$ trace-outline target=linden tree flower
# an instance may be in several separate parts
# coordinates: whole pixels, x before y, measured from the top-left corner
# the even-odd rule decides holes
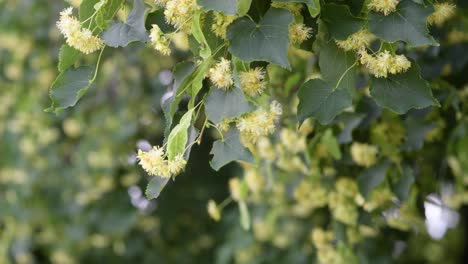
[[[442,25],[449,19],[454,16],[456,11],[456,7],[454,4],[450,3],[435,3],[434,6],[435,10],[427,19],[428,24],[431,25],[441,26]]]
[[[104,46],[104,42],[98,37],[93,35],[91,31],[86,28],[82,28],[81,24],[77,18],[72,15],[73,8],[69,7],[61,12],[59,21],[56,24],[59,30],[66,40],[66,43],[70,46],[85,54],[89,54],[94,52],[100,49]]]
[[[178,154],[173,160],[169,160],[168,163],[169,170],[172,175],[178,175],[185,167],[187,163],[182,154]]]
[[[358,165],[366,167],[369,167],[373,165],[377,162],[377,157],[378,151],[377,147],[371,145],[360,143],[354,142],[351,146],[350,150],[352,158]]]
[[[276,101],[273,101],[270,105],[270,110],[268,111],[261,109],[251,113],[247,114],[240,118],[237,122],[237,127],[240,131],[241,141],[245,144],[255,144],[259,138],[269,135],[273,133],[275,129],[275,123],[276,121],[282,113],[282,109],[280,104]]]
[[[137,157],[141,166],[149,175],[162,177],[167,178],[178,175],[182,171],[186,165],[186,161],[184,159],[182,154],[177,155],[174,159],[170,160],[166,160],[166,154],[163,148],[155,146],[150,151],[146,151],[138,150]]]
[[[357,32],[351,35],[345,40],[340,41],[338,40],[335,41],[339,47],[347,51],[354,50],[358,50],[369,46],[376,37],[371,33],[368,31],[364,29]]]
[[[165,9],[164,13],[167,23],[173,25],[178,28],[186,29],[190,29],[191,23],[192,14],[197,8],[196,0],[168,0],[165,4]]]
[[[213,220],[217,222],[218,221],[221,219],[221,211],[219,207],[216,203],[215,201],[210,199],[208,202],[207,206],[207,210],[209,215]]]
[[[219,88],[223,89],[224,90],[228,90],[234,83],[232,75],[231,65],[230,61],[224,58],[222,58],[219,62],[215,64],[215,66],[209,69],[209,73],[208,76],[211,81]]]
[[[369,4],[368,5],[369,9],[379,12],[383,13],[386,16],[391,13],[397,10],[396,9],[396,8],[399,2],[399,0],[370,0]]]
[[[277,2],[272,2],[271,5],[272,7],[279,8],[284,8],[289,10],[293,15],[297,16],[301,14],[302,6],[302,4],[296,3]]]
[[[253,97],[262,93],[265,88],[266,88],[265,73],[260,67],[256,67],[255,69],[251,69],[245,72],[241,72],[240,75],[240,84],[243,91],[248,95]]]
[[[229,187],[232,199],[236,201],[240,201],[244,199],[245,198],[243,192],[242,188],[242,184],[239,178],[235,177],[237,178],[231,178],[229,181]]]
[[[228,26],[234,21],[236,17],[231,15],[226,15],[220,12],[215,12],[214,15],[214,21],[211,27],[212,30],[215,34],[217,36],[224,39],[226,38],[226,31]]]
[[[292,24],[289,28],[289,37],[292,43],[299,44],[300,44],[310,38],[312,33],[312,28],[310,28],[302,24],[294,23],[296,24]]]
[[[169,0],[155,0],[156,5],[161,6],[165,6],[166,4]]]
[[[392,55],[387,51],[380,52],[375,55],[371,55],[363,48],[358,51],[360,59],[360,63],[364,65],[369,72],[371,74],[378,78],[384,77],[385,79],[389,74],[396,74],[406,72],[411,66],[411,62],[403,55]]]
[[[170,55],[171,51],[169,47],[169,41],[167,37],[164,34],[158,25],[154,24],[153,23],[150,33],[150,42],[152,47],[156,50],[160,52],[164,55]]]

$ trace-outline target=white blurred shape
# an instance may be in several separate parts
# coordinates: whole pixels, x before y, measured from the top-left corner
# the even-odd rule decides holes
[[[150,143],[146,140],[142,139],[143,140],[138,140],[137,145],[136,143],[137,148],[142,150],[143,151],[147,151],[151,150],[152,147]]]
[[[159,81],[164,85],[168,85],[172,82],[173,76],[172,72],[168,70],[165,70],[160,72],[158,78],[159,76]]]
[[[459,220],[459,215],[456,211],[452,210],[444,205],[442,201],[438,196],[434,194],[427,195],[427,199],[424,203],[425,212],[426,220],[426,227],[429,234],[432,238],[438,240],[442,239],[446,232],[450,228],[454,228],[458,224]]]

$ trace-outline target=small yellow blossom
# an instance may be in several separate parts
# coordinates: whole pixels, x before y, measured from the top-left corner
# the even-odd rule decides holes
[[[248,95],[253,97],[262,93],[266,87],[265,74],[265,72],[259,67],[254,68],[256,69],[252,69],[245,72],[241,72],[240,75],[240,82],[242,90]]]
[[[369,72],[371,74],[378,78],[386,78],[390,72],[390,74],[396,74],[406,72],[411,66],[411,62],[403,55],[392,55],[387,51],[380,52],[375,55],[369,55],[365,49],[360,49],[358,52],[360,59],[361,64],[363,64]]]
[[[292,43],[299,44],[300,44],[310,38],[312,34],[312,28],[310,28],[302,24],[294,23],[296,24],[292,24],[289,28],[289,37]]]
[[[237,127],[239,130],[241,135],[241,139],[244,144],[248,144],[250,143],[255,144],[259,138],[269,135],[274,132],[275,128],[275,123],[276,121],[282,113],[281,105],[277,102],[273,101],[270,106],[270,110],[268,111],[261,109],[243,116],[237,122]]]
[[[332,214],[335,219],[345,224],[353,226],[356,225],[358,218],[358,209],[356,205],[353,200],[346,196],[341,194],[337,192],[331,192],[328,197],[329,199],[328,203]]]
[[[275,151],[270,141],[267,137],[262,137],[257,140],[257,146],[256,144],[259,156],[260,154],[260,157],[266,160],[271,162],[275,160],[276,156],[276,155]]]
[[[239,178],[235,177],[237,178],[231,178],[229,181],[229,187],[231,195],[231,196],[235,201],[239,201],[243,200],[244,197],[242,189],[242,184]]]
[[[377,147],[371,145],[360,143],[354,142],[351,146],[350,150],[352,158],[358,165],[366,167],[369,167],[373,165],[377,162],[377,157],[378,151]]]
[[[456,12],[456,7],[454,4],[450,3],[435,3],[434,6],[435,10],[427,19],[428,24],[431,25],[442,26],[446,21],[454,16]]]
[[[161,30],[159,26],[155,24],[153,24],[150,33],[150,42],[153,48],[158,51],[162,53],[161,54],[165,55],[169,55],[171,54],[171,50],[169,47],[169,40],[164,34]]]
[[[290,129],[282,129],[280,133],[280,138],[281,142],[286,149],[292,153],[295,154],[305,150],[306,148],[306,139],[305,137]]]
[[[164,14],[167,22],[175,27],[180,28],[186,30],[190,29],[192,16],[193,12],[197,9],[197,5],[195,0],[168,0],[165,4],[165,9]]]
[[[245,168],[244,177],[245,180],[248,187],[251,191],[251,192],[255,194],[259,194],[262,191],[265,184],[265,180],[262,174],[259,174],[255,168],[248,166],[250,167]]]
[[[177,154],[173,160],[169,160],[168,163],[169,170],[172,175],[177,175],[182,172],[182,171],[185,167],[187,163],[182,154]]]
[[[279,8],[284,8],[289,10],[293,15],[297,16],[301,14],[302,6],[303,5],[299,3],[295,3],[277,2],[272,2],[271,5],[272,7]]]
[[[214,15],[214,23],[213,23],[211,28],[215,35],[221,38],[226,39],[226,31],[228,26],[234,21],[236,17],[231,15],[226,15],[220,12],[215,12]]]
[[[399,2],[399,0],[370,0],[369,4],[368,5],[369,9],[379,12],[383,13],[386,16],[391,13],[396,11],[396,8]]]
[[[209,73],[208,76],[211,81],[219,88],[223,89],[224,90],[228,90],[234,83],[232,75],[231,63],[232,62],[224,58],[222,58],[219,62],[215,64],[215,66],[209,69]]]
[[[72,47],[85,54],[89,54],[94,52],[100,49],[104,46],[104,42],[98,37],[93,35],[91,31],[86,28],[82,28],[81,24],[77,18],[72,15],[73,8],[69,7],[61,12],[59,21],[56,24],[58,28],[61,33],[65,38],[68,45]]]
[[[181,154],[177,155],[173,160],[167,160],[164,150],[162,148],[155,146],[150,151],[145,151],[139,150],[137,156],[140,165],[149,175],[158,176],[165,178],[175,176],[181,172],[185,166],[186,162]]]
[[[221,218],[221,211],[220,209],[214,200],[209,200],[207,206],[207,210],[209,215],[214,221],[218,222]]]
[[[165,6],[166,4],[169,0],[155,0],[156,5],[161,6]]]
[[[340,41],[337,40],[336,42],[339,47],[347,51],[354,50],[358,50],[367,47],[376,39],[375,35],[364,29],[357,32],[349,36],[346,40]]]

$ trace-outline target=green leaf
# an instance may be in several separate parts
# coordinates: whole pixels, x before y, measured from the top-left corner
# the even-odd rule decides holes
[[[188,128],[190,127],[193,113],[195,108],[192,108],[185,113],[180,120],[179,124],[174,127],[169,135],[167,142],[167,156],[170,161],[180,154],[184,154],[188,138]]]
[[[412,168],[408,166],[404,166],[403,168],[403,172],[400,178],[396,184],[394,188],[394,192],[397,197],[402,201],[406,201],[408,198],[411,187],[413,184],[415,180],[414,175]]]
[[[192,108],[194,105],[196,97],[200,91],[203,87],[203,81],[205,78],[209,69],[210,68],[213,61],[212,57],[208,59],[204,60],[202,64],[199,65],[193,74],[193,80],[190,85],[189,93],[191,97],[189,103],[189,108]]]
[[[62,72],[75,64],[75,63],[80,57],[81,53],[77,50],[71,47],[66,44],[63,44],[60,49],[59,54],[58,71]]]
[[[75,69],[69,68],[62,72],[53,83],[50,89],[50,93],[49,94],[52,101],[52,105],[45,111],[54,111],[56,114],[67,108],[72,107],[77,103],[79,99],[83,96],[91,85],[90,81],[95,71],[92,68],[83,66]]]
[[[319,55],[319,64],[322,77],[328,83],[335,89],[347,89],[351,93],[355,90],[357,71],[355,67],[356,63],[356,55],[352,52],[347,52],[339,48],[334,41],[317,41],[314,49]]]
[[[167,184],[169,182],[170,178],[157,177],[153,177],[148,184],[146,189],[145,194],[147,198],[149,200],[158,198],[161,192]]]
[[[274,2],[291,3],[304,3],[310,6],[311,7],[315,7],[316,3],[316,1],[312,0],[275,0],[271,1]]]
[[[247,14],[250,8],[252,1],[253,0],[238,0],[237,12],[239,16],[243,16]]]
[[[300,122],[304,121],[307,117],[314,117],[322,124],[328,124],[335,118],[334,117],[352,104],[352,99],[350,95],[346,90],[340,89],[333,89],[330,85],[319,79],[312,79],[302,85],[298,93],[299,100],[298,111],[298,118]]]
[[[327,151],[331,154],[333,158],[337,160],[341,159],[342,155],[339,146],[338,142],[331,129],[327,129],[323,135],[321,139],[321,143],[326,147]]]
[[[106,45],[116,48],[119,47],[124,47],[131,43],[136,41],[145,42],[149,40],[148,34],[145,27],[145,21],[147,12],[149,9],[142,0],[134,0],[133,9],[129,14],[126,23],[120,22],[112,22],[110,28],[102,33],[101,37],[104,41]]]
[[[418,109],[427,107],[433,105],[439,105],[438,101],[433,97],[432,92],[428,84],[420,76],[419,66],[413,65],[407,72],[400,74],[387,76],[389,78],[372,78],[372,83],[370,93],[372,96],[380,106],[388,108],[393,111],[400,114],[406,113],[410,109],[414,108]]]
[[[166,138],[170,131],[175,113],[177,112],[179,103],[182,98],[184,94],[184,90],[190,85],[194,77],[194,72],[196,68],[195,62],[186,61],[179,64],[177,64],[174,70],[174,82],[172,88],[172,95],[166,101],[162,102],[162,106],[164,113],[166,121],[165,128],[165,132],[164,134]]]
[[[433,12],[432,8],[417,4],[410,0],[404,0],[399,3],[395,12],[391,13],[386,16],[382,13],[376,12],[370,12],[369,20],[370,18],[369,27],[370,31],[387,42],[403,41],[412,46],[433,45],[437,45],[437,43],[429,33],[426,24],[427,17]]]
[[[337,122],[342,123],[343,123],[344,126],[341,132],[338,136],[337,139],[340,144],[348,143],[352,141],[353,140],[352,133],[355,128],[361,123],[365,116],[364,114],[348,113],[344,113],[337,118]]]
[[[103,5],[99,9],[96,15],[96,20],[89,20],[82,26],[86,27],[93,28],[98,24],[102,30],[109,20],[113,18],[122,5],[125,0],[107,0],[106,2],[102,1]],[[92,15],[96,12],[95,6],[101,2],[100,0],[83,0],[80,6],[79,15],[80,21],[84,21],[88,19]],[[95,34],[100,32],[99,29]],[[93,23],[90,25],[88,24]]]
[[[221,0],[223,1],[217,0],[197,0],[198,5],[202,6],[205,11],[208,11],[212,10],[225,13],[225,14],[230,15],[236,15],[238,8],[238,0]]]
[[[241,89],[235,86],[233,88],[227,91],[224,91],[215,87],[211,87],[211,92],[207,98],[205,104],[206,114],[209,120],[210,120],[217,124],[221,122],[223,118],[232,118],[237,117],[245,113],[249,112],[253,110],[253,108],[246,100]]]
[[[199,54],[203,59],[207,59],[211,54],[211,50],[205,37],[202,30],[200,23],[202,11],[198,10],[193,16],[192,21],[192,34],[199,44],[200,46],[200,50]]]
[[[308,10],[312,18],[313,17],[317,17],[320,13],[321,11],[320,0],[314,0],[314,6],[308,5]]]
[[[247,205],[245,201],[240,201],[238,202],[240,217],[240,223],[244,230],[248,230],[250,229],[250,225],[251,219],[250,221],[250,216]]]
[[[420,150],[423,146],[425,137],[427,133],[437,126],[433,123],[426,124],[422,118],[409,116],[404,120],[406,131],[406,139],[403,145],[402,144],[402,149],[406,151],[416,150]]]
[[[365,20],[358,18],[353,16],[348,6],[346,5],[330,4],[326,4],[322,8],[320,17],[325,24],[331,37],[337,40],[345,40],[349,36],[354,33],[358,31],[364,26]]]
[[[246,17],[243,17],[236,20],[228,27],[227,33],[227,37],[230,42],[229,51],[235,56],[247,62],[256,61],[265,61],[280,65],[285,68],[290,68],[288,57],[289,35],[289,24],[293,22],[293,17],[290,12],[284,9],[270,8],[258,24]]]
[[[385,160],[365,170],[359,175],[357,180],[360,191],[364,198],[368,198],[369,193],[376,187],[384,181],[386,173],[391,162]]]
[[[214,156],[210,163],[212,168],[217,171],[222,167],[233,161],[243,161],[251,163],[253,162],[253,157],[251,153],[241,144],[239,137],[239,132],[236,128],[232,127],[226,134],[224,137],[224,140],[218,140],[214,142],[213,147],[211,152]]]

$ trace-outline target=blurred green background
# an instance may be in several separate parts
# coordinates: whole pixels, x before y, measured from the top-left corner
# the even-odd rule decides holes
[[[163,123],[159,103],[170,80],[174,58],[158,57],[150,50],[139,44],[123,50],[106,49],[98,81],[76,107],[57,116],[43,111],[49,106],[48,89],[58,72],[56,68],[58,50],[63,42],[55,25],[59,12],[69,4],[59,0],[0,0],[0,263],[156,263],[212,263],[214,249],[224,236],[217,224],[210,220],[206,212],[206,203],[209,198],[224,199],[227,195],[227,175],[214,174],[207,161],[209,149],[207,144],[194,148],[186,173],[169,185],[158,201],[149,201],[144,198],[144,191],[148,180],[140,167],[135,165],[134,153],[138,144],[159,144],[162,140]]]

